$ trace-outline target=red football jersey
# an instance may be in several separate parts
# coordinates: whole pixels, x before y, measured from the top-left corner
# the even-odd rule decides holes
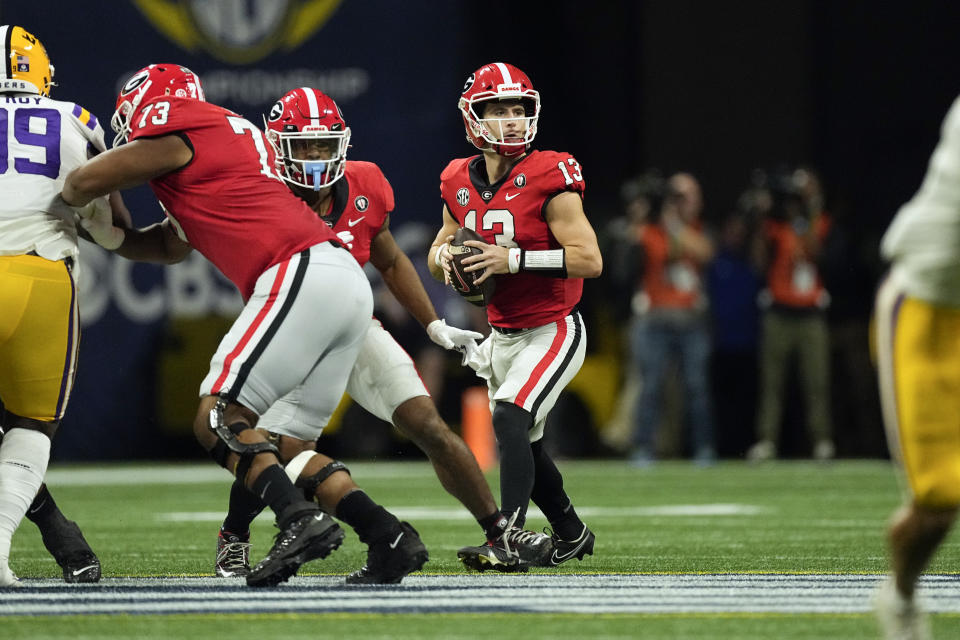
[[[321,218],[332,228],[340,243],[349,250],[362,267],[369,261],[371,242],[381,229],[388,215],[394,209],[394,195],[391,187],[379,167],[375,163],[347,160],[343,177],[332,186],[333,194],[333,204],[330,213]]]
[[[179,234],[218,268],[236,285],[245,299],[251,295],[257,278],[268,268],[315,244],[336,238],[333,233],[305,203],[291,193],[274,168],[275,154],[262,132],[250,122],[227,109],[195,99],[164,96],[144,103],[131,117],[130,140],[173,134],[181,134],[193,149],[194,157],[184,168],[150,180],[150,186]]]
[[[585,186],[579,163],[570,154],[550,151],[533,151],[518,162],[504,178],[495,184],[488,184],[483,156],[453,160],[441,174],[441,196],[449,211],[461,226],[473,229],[482,235],[486,242],[506,247],[519,247],[525,250],[547,250],[560,248],[544,218],[545,207],[551,198],[564,191],[574,191],[582,196]],[[568,315],[581,298],[583,283],[581,278],[557,278],[522,272],[515,274],[496,275],[496,290],[487,306],[488,321],[493,325],[516,328],[529,328],[555,321]]]

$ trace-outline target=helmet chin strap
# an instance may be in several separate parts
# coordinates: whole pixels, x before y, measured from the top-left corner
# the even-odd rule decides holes
[[[321,184],[322,179],[326,171],[327,163],[323,161],[306,161],[303,163],[305,174],[313,176],[313,189],[318,192],[324,185]]]
[[[520,156],[526,153],[530,143],[526,143],[522,145],[505,145],[501,141],[490,146],[493,151],[499,155],[504,157],[511,158]]]

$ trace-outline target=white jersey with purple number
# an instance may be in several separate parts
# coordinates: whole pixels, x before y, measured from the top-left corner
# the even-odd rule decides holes
[[[0,220],[0,255],[20,255],[33,252],[52,261],[77,256],[77,237],[72,210],[57,199],[67,174],[97,153],[105,150],[104,133],[95,116],[79,105],[32,94],[10,93],[0,95]]]
[[[882,256],[893,263],[892,272],[909,295],[930,302],[960,307],[960,97],[954,102],[943,122],[940,139],[932,155],[921,187],[911,200],[901,207],[883,238],[881,248]]]

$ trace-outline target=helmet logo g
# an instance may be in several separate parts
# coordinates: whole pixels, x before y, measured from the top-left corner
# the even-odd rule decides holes
[[[123,87],[121,91],[122,94],[127,94],[138,88],[149,76],[149,70],[144,70],[129,79]]]
[[[471,87],[474,84],[476,75],[475,73],[471,73],[467,79],[462,90],[462,94],[467,92]]]
[[[272,107],[268,117],[268,121],[275,121],[279,119],[282,115],[284,110],[284,106],[282,101],[278,101]]]

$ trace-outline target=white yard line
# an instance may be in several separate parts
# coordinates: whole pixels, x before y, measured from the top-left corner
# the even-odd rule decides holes
[[[659,516],[678,517],[734,516],[768,514],[771,510],[760,506],[739,504],[720,504],[681,505],[667,505],[651,507],[577,507],[577,513],[584,517],[595,518],[618,518]],[[390,511],[400,519],[419,520],[473,520],[472,514],[461,508],[406,506],[387,505]],[[203,511],[199,512],[174,512],[158,513],[155,518],[161,522],[220,522],[224,517],[225,511]],[[532,506],[527,515],[534,518],[544,518],[542,511]],[[273,516],[261,517],[258,521],[270,524]]]
[[[103,466],[75,468],[50,468],[44,478],[50,486],[98,486],[213,483],[228,485],[231,481],[230,475],[223,469],[211,463],[198,463],[147,464],[131,466]],[[384,462],[380,463],[349,463],[351,469],[361,470],[364,478],[397,478],[430,477],[435,476],[432,468],[419,462]]]
[[[273,590],[250,590],[239,579],[189,578],[107,579],[96,585],[67,585],[55,580],[23,580],[23,588],[5,589],[0,600],[0,615],[134,614],[320,612],[413,613],[502,612],[569,613],[721,613],[855,614],[870,611],[870,593],[884,576],[878,575],[713,574],[709,575],[482,575],[411,576],[398,586],[345,587],[342,577],[313,576],[297,577]],[[924,609],[937,613],[960,613],[960,580],[955,576],[923,576],[919,593]]]

